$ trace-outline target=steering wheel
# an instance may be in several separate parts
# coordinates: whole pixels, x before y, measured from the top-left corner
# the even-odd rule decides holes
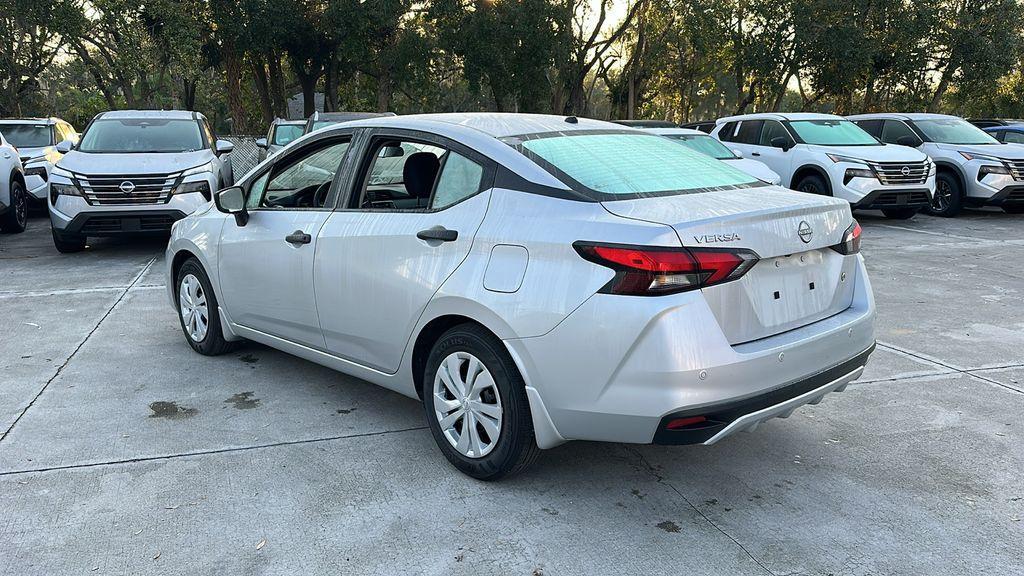
[[[320,185],[316,190],[313,197],[313,207],[322,208],[326,202],[332,181],[328,180]]]

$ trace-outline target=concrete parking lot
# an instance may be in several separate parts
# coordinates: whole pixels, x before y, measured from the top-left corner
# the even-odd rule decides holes
[[[920,215],[904,223],[863,214],[864,247],[878,305],[877,349],[862,380],[823,402],[712,447],[670,447],[570,443],[546,453],[528,473],[500,483],[481,483],[458,474],[440,455],[425,425],[419,403],[268,348],[250,344],[217,359],[198,356],[186,344],[163,288],[163,241],[101,241],[82,254],[60,255],[53,249],[46,219],[34,218],[27,233],[0,238],[0,574],[545,574],[774,574],[1020,574],[1024,569],[1024,267],[1024,217],[971,210],[953,221]]]

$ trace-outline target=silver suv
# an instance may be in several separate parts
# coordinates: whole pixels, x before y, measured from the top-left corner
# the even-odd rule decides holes
[[[27,197],[23,169],[15,147],[8,143],[0,132],[0,232],[19,233],[24,231],[27,223]]]
[[[931,157],[937,168],[936,193],[928,211],[934,215],[950,217],[957,215],[963,206],[997,206],[1009,213],[1024,213],[1024,146],[1002,143],[982,130],[959,117],[937,114],[915,113],[886,113],[852,116],[848,118],[884,142],[913,146]]]
[[[0,132],[8,142],[16,148],[24,168],[26,190],[30,201],[40,208],[46,208],[49,176],[54,165],[63,155],[57,151],[57,145],[68,140],[71,144],[78,143],[78,134],[70,124],[58,118],[0,119]]]
[[[146,233],[168,234],[172,224],[209,201],[213,192],[234,183],[229,154],[233,149],[231,142],[216,139],[205,117],[199,113],[184,111],[118,111],[103,113],[95,117],[86,128],[79,143],[73,147],[66,141],[58,145],[58,151],[65,154],[52,171],[49,186],[49,206],[54,244],[60,252],[75,252],[83,249],[88,237]]]

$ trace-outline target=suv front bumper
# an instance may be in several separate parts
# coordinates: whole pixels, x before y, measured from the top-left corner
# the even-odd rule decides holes
[[[153,210],[137,211],[127,210],[112,212],[86,212],[80,213],[67,223],[61,231],[66,234],[76,234],[89,237],[114,236],[121,234],[168,234],[174,222],[185,217],[185,213],[179,210]]]

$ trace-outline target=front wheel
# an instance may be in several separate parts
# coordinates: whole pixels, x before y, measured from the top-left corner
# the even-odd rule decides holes
[[[434,346],[427,360],[422,389],[427,421],[435,441],[449,462],[462,472],[479,480],[495,480],[518,473],[534,462],[539,454],[523,379],[501,342],[483,327],[465,323],[444,333]]]
[[[28,197],[24,187],[19,181],[13,180],[10,185],[10,209],[4,216],[0,217],[0,230],[7,233],[21,233],[26,229],[28,216]]]
[[[798,191],[813,194],[831,196],[831,190],[824,178],[817,174],[810,174],[800,179],[795,188]]]
[[[918,213],[918,208],[893,208],[891,209],[883,209],[882,212],[887,218],[898,220],[906,220],[911,218]]]
[[[51,231],[54,245],[58,252],[65,254],[70,253],[75,253],[84,250],[87,240],[85,236],[74,234],[66,234],[58,231],[51,226]]]
[[[960,212],[963,199],[963,194],[961,185],[958,178],[953,174],[949,172],[941,172],[937,175],[936,182],[936,190],[931,204],[928,209],[928,213],[936,216],[945,217],[954,217]]]
[[[224,339],[219,313],[218,302],[207,275],[198,260],[192,257],[183,264],[176,275],[176,291],[180,324],[188,342],[193,349],[203,355],[212,356],[223,354],[232,348],[233,344]]]

